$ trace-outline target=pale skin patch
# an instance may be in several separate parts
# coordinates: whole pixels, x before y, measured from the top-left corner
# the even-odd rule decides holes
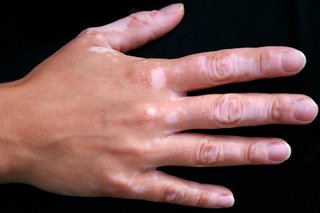
[[[108,53],[117,54],[117,51],[116,51],[112,49],[107,47],[103,47],[93,46],[94,47],[90,47],[89,50],[90,52],[101,53]]]
[[[176,112],[172,112],[168,114],[165,118],[165,122],[168,123],[176,123],[178,120],[178,113]]]
[[[161,143],[163,143],[163,140],[160,138],[155,138],[144,142],[145,147],[149,149],[155,146],[154,145],[154,144]],[[150,166],[151,165],[146,165],[147,168],[151,168],[153,167],[152,165]]]
[[[89,188],[95,190],[96,190],[100,187],[99,186],[97,183],[93,182],[89,182]]]
[[[141,194],[145,192],[146,190],[144,186],[139,185],[135,185],[131,187],[131,189],[134,193]]]
[[[98,41],[104,41],[105,40],[105,36],[102,34],[98,34],[95,36]]]
[[[177,111],[173,111],[169,113],[165,116],[165,122],[169,124],[173,124],[179,121],[179,116],[184,115],[182,116],[186,116],[187,115],[187,111],[183,108],[179,108]]]
[[[106,35],[105,35],[101,33],[98,34],[94,37],[96,37],[96,41],[101,45],[99,46],[103,46],[108,47],[109,45],[107,41],[106,43]]]
[[[148,179],[154,181],[158,181],[160,178],[158,174],[154,173],[150,173],[147,177]]]
[[[103,33],[110,32],[118,32],[122,33],[128,30],[128,26],[130,23],[130,19],[128,18],[124,18],[115,22],[111,25],[107,25],[99,27],[91,28],[89,32],[99,32]]]
[[[119,61],[118,57],[113,57],[112,60],[113,63],[118,63],[120,60]]]
[[[157,113],[157,109],[153,107],[148,107],[147,110],[147,114],[150,116],[154,117]]]
[[[208,67],[206,66],[208,66],[208,62],[206,57],[204,56],[198,56],[198,66],[200,67],[200,71],[202,72],[206,72],[208,71]]]
[[[164,88],[166,86],[167,80],[165,74],[164,69],[159,67],[151,70],[151,85],[153,89],[158,90]]]
[[[184,96],[184,94],[182,93],[174,92],[170,92],[170,97],[171,101],[177,101],[179,98]]]
[[[182,69],[180,67],[176,66],[172,69],[172,71],[173,73],[178,74],[182,73]]]
[[[175,133],[176,133],[177,130],[173,129],[168,129],[164,131],[164,135],[167,136],[169,136]]]
[[[163,140],[160,138],[156,138],[151,142],[154,143],[163,143]]]

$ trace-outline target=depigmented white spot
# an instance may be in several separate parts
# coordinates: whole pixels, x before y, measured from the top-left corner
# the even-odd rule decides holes
[[[135,186],[131,186],[133,187],[131,188],[133,192],[137,193],[138,194],[144,193],[146,191],[144,186],[138,185],[133,185]]]
[[[166,201],[168,202],[173,201],[176,197],[177,195],[174,193],[170,193],[172,194],[167,194],[165,198]]]
[[[154,143],[162,143],[164,141],[159,138],[156,138],[151,142]]]
[[[165,117],[165,121],[168,123],[174,123],[178,121],[178,113],[176,112],[172,112],[170,113]]]
[[[97,183],[93,182],[89,182],[89,188],[93,189],[94,190],[98,189],[98,187],[99,187]]]
[[[99,27],[92,28],[93,31],[100,32],[123,32],[127,30],[128,30],[128,26],[130,22],[130,19],[128,18],[124,18],[117,21],[107,25]]]
[[[147,110],[147,114],[150,116],[154,116],[158,113],[157,112],[156,108],[152,107],[148,107]]]
[[[176,101],[177,100],[184,95],[184,94],[176,92],[171,92],[170,94],[170,98],[172,101]]]
[[[200,68],[200,71],[205,72],[209,71],[208,70],[208,65],[207,58],[204,56],[199,56],[198,59],[198,64]]]
[[[164,131],[164,135],[167,136],[169,136],[176,132],[176,130],[174,129],[168,129]]]
[[[92,47],[88,50],[91,52],[102,53],[117,53],[116,51],[110,48],[105,47],[101,47],[96,46]]]
[[[153,173],[148,174],[146,177],[150,180],[156,181],[160,179],[159,174],[155,172],[151,172]]]
[[[181,109],[178,111],[184,115],[187,115],[187,110],[185,109]]]
[[[182,70],[179,66],[177,66],[173,68],[172,72],[175,74],[179,74],[183,72],[183,68]]]
[[[112,62],[117,63],[119,62],[119,59],[118,58],[114,58],[113,57]]]
[[[151,84],[152,88],[157,90],[162,88],[165,87],[167,81],[164,70],[163,68],[158,68],[151,70]]]
[[[104,35],[100,33],[96,35],[97,42],[98,40],[100,42],[105,40],[105,35]]]
[[[99,45],[100,46],[104,47],[108,47],[110,46],[106,35],[101,33],[99,33],[95,36],[96,38],[96,40]]]

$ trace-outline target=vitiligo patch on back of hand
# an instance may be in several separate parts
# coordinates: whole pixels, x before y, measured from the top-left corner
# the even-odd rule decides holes
[[[157,90],[161,89],[166,86],[167,80],[165,74],[164,69],[159,67],[151,70],[151,85],[153,89]]]

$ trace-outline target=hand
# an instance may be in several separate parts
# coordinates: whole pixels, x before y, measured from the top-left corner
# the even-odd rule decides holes
[[[88,29],[52,56],[39,65],[25,78],[2,86],[10,107],[5,108],[11,112],[3,120],[7,120],[6,137],[11,165],[5,181],[27,183],[48,191],[65,195],[84,196],[107,196],[175,203],[185,205],[216,208],[232,206],[234,201],[231,191],[221,186],[201,184],[174,177],[156,170],[159,166],[184,166],[205,167],[258,164],[277,164],[286,160],[290,154],[290,146],[282,140],[277,138],[252,138],[229,136],[215,136],[180,132],[190,129],[211,129],[270,124],[306,124],[311,122],[317,114],[317,106],[310,98],[303,95],[277,94],[217,94],[194,97],[187,97],[185,92],[236,82],[242,82],[261,78],[282,77],[296,74],[304,67],[305,59],[302,53],[289,47],[272,47],[233,49],[192,55],[173,60],[161,59],[148,59],[129,56],[123,53],[140,46],[163,35],[175,27],[183,17],[184,12],[182,4],[175,4],[158,11],[140,12],[106,26]]]

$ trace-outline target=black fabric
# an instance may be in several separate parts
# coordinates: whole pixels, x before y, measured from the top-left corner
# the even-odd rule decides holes
[[[148,211],[146,210],[205,212],[320,212],[320,170],[319,166],[320,154],[319,117],[312,124],[305,126],[275,125],[229,129],[210,131],[198,131],[210,134],[229,134],[233,135],[279,137],[288,141],[292,148],[292,158],[282,165],[209,168],[187,168],[165,167],[160,170],[188,179],[208,183],[225,185],[234,192],[236,202],[234,208],[223,210],[213,210],[139,201],[108,198],[86,198],[66,197],[44,192],[33,187],[20,184],[12,184],[0,185],[1,211],[6,212],[21,212],[27,210],[46,212],[68,211],[75,212],[83,210],[93,212],[128,211]],[[320,104],[319,88],[320,70],[320,25],[319,18],[320,2],[316,0],[221,0],[217,1],[207,0],[196,1],[192,0],[182,0],[186,9],[186,14],[181,24],[172,32],[166,36],[128,54],[147,57],[175,58],[194,53],[240,47],[254,47],[270,45],[279,45],[295,47],[304,52],[307,58],[307,64],[303,72],[296,76],[278,79],[259,80],[253,82],[234,84],[190,93],[189,95],[198,95],[210,93],[247,92],[286,93],[302,93],[310,96]],[[1,82],[9,81],[20,78],[82,30],[87,27],[102,25],[124,16],[133,11],[158,8],[174,1],[145,1],[117,4],[113,6],[104,5],[93,1],[70,9],[62,5],[52,5],[53,9],[43,6],[39,9],[30,9],[14,7],[5,8],[1,16],[1,45],[0,78]]]

